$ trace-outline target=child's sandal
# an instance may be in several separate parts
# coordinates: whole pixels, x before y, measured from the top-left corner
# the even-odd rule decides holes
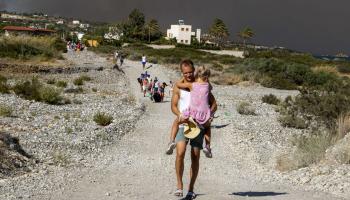
[[[179,197],[183,197],[183,190],[181,189],[177,189],[174,193],[175,196]]]

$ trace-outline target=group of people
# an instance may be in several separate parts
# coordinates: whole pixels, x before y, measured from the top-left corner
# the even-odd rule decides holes
[[[140,77],[137,78],[138,82],[140,86],[141,92],[143,93],[144,97],[149,97],[155,102],[161,102],[164,100],[165,92],[165,88],[168,86],[173,87],[171,80],[169,86],[167,83],[159,81],[157,77],[154,77],[154,79],[152,79],[150,74],[146,71],[143,73],[141,73]]]
[[[184,168],[184,161],[187,143],[190,143],[191,147],[191,156],[190,181],[187,194],[185,199],[193,199],[197,196],[194,192],[194,186],[199,170],[200,149],[204,152],[206,157],[212,158],[212,154],[210,146],[211,142],[211,130],[210,125],[213,119],[217,106],[215,98],[211,93],[212,87],[209,82],[210,70],[202,65],[195,70],[192,60],[183,60],[180,64],[180,68],[183,78],[175,84],[173,91],[171,106],[171,110],[176,116],[172,126],[170,137],[170,141],[165,154],[172,154],[174,149],[176,148],[176,157],[175,166],[177,181],[177,188],[174,193],[175,196],[182,197],[183,195],[183,183],[182,179]]]
[[[67,44],[67,51],[83,51],[85,47],[82,43],[81,44],[79,40],[77,43],[76,43],[72,41],[68,41]]]

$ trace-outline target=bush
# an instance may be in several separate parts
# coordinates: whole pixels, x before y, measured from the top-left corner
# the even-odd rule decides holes
[[[112,123],[113,121],[113,117],[107,114],[102,112],[99,112],[95,114],[93,118],[93,119],[97,124],[102,126],[106,126]]]
[[[217,71],[223,71],[224,67],[223,69],[223,66],[216,62],[215,61],[212,65],[212,69],[213,69]]]
[[[63,41],[57,38],[51,37],[44,37],[22,36],[12,36],[10,37],[0,37],[0,57],[8,57],[18,59],[28,59],[32,58],[37,57],[41,58],[45,60],[53,58],[60,58],[62,51],[67,48]]]
[[[86,75],[81,75],[80,78],[81,79],[84,81],[91,81],[92,80],[91,77],[90,77]]]
[[[1,75],[0,76],[0,93],[9,93],[10,91],[10,87],[7,83],[7,78]]]
[[[77,78],[73,81],[74,85],[80,86],[84,85],[84,80],[80,77],[78,78]]]
[[[33,77],[31,81],[24,81],[16,83],[14,87],[13,88],[14,92],[21,97],[28,100],[33,100],[50,104],[56,105],[63,104],[68,102],[60,96],[60,91],[53,87],[47,87],[42,85],[39,80],[35,77]]]
[[[77,78],[73,81],[74,85],[75,85],[79,86],[84,85],[84,81],[89,81],[93,80],[88,76],[86,75],[82,75],[78,78]]]
[[[299,117],[295,115],[286,114],[279,117],[278,120],[281,124],[282,126],[292,128],[300,129],[304,129],[308,127],[308,125],[303,118]]]
[[[341,65],[337,66],[337,68],[338,72],[342,73],[346,73],[346,74],[350,73],[350,65]]]
[[[238,113],[244,115],[256,115],[255,110],[251,105],[250,103],[246,102],[242,102],[238,105],[237,109]]]
[[[69,88],[64,90],[65,93],[73,93],[78,94],[79,93],[83,93],[84,91],[82,87],[79,87],[75,88]]]
[[[277,105],[280,101],[275,95],[271,94],[267,95],[265,95],[262,97],[262,101],[265,103],[275,105]]]
[[[58,87],[66,88],[67,86],[67,82],[65,81],[58,81],[56,84],[57,88]]]
[[[54,105],[63,104],[64,104],[63,99],[60,95],[60,91],[52,87],[42,87],[39,92],[40,96],[40,101],[46,102],[46,103]]]
[[[29,100],[34,100],[39,101],[41,100],[39,91],[42,86],[42,85],[36,77],[33,77],[31,81],[23,81],[16,83],[14,87],[13,88],[14,92],[21,97],[26,99]]]
[[[324,133],[320,132],[314,132],[307,136],[303,135],[295,137],[292,142],[294,146],[296,146],[297,149],[293,156],[296,169],[297,168],[306,167],[312,164],[316,163],[320,161],[324,158],[325,154],[325,152],[334,142],[332,135],[332,134],[325,132]]]
[[[1,105],[0,103],[0,116],[6,117],[10,117],[11,116],[13,111],[12,108],[6,105]]]
[[[55,84],[56,82],[57,81],[53,78],[48,80],[47,79],[47,84]]]

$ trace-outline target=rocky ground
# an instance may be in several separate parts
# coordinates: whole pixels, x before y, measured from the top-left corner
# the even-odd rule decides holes
[[[13,94],[0,96],[1,101],[15,108],[15,117],[0,118],[1,131],[19,138],[23,149],[35,158],[23,161],[26,167],[21,174],[25,175],[0,179],[0,199],[173,199],[172,193],[175,188],[175,182],[173,165],[174,157],[163,155],[173,117],[170,111],[169,96],[164,103],[155,104],[140,94],[136,79],[142,70],[139,62],[126,61],[124,68],[127,76],[111,69],[111,62],[90,52],[82,52],[78,54],[65,55],[71,68],[80,69],[67,73],[46,73],[39,76],[43,79],[56,78],[66,80],[71,84],[67,87],[74,87],[71,80],[82,74],[90,76],[93,80],[83,85],[84,93],[80,94],[65,93],[66,98],[77,99],[79,103],[61,106],[54,106],[20,99]],[[233,86],[214,86],[213,92],[217,99],[219,106],[213,126],[213,159],[201,158],[201,167],[196,189],[199,194],[198,199],[245,199],[250,196],[268,199],[350,199],[350,165],[339,165],[334,162],[315,165],[297,170],[282,172],[276,170],[277,158],[282,155],[291,152],[293,148],[289,139],[294,135],[303,134],[301,130],[282,127],[277,120],[278,116],[274,106],[261,102],[261,96],[271,93],[282,99],[289,95],[296,95],[298,91],[288,91],[265,88],[255,84],[244,84]],[[162,81],[176,80],[180,75],[164,66],[154,64],[148,70],[152,76],[157,76]],[[93,122],[92,117],[98,110],[112,114],[115,120],[108,127],[100,127]],[[256,115],[242,115],[237,112],[237,105],[244,101],[250,103],[255,110]],[[188,176],[189,157],[186,158],[185,183],[188,183]]]

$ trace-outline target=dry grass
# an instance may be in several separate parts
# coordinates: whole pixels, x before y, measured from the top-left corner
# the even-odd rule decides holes
[[[337,122],[337,134],[336,139],[338,140],[344,138],[345,135],[350,132],[350,113],[345,113],[347,114],[342,114],[338,117]]]
[[[323,65],[321,66],[317,66],[312,68],[312,71],[315,72],[321,72],[332,73],[338,75],[339,75],[339,73],[336,67],[332,66]]]
[[[212,78],[211,79],[212,82],[219,85],[235,85],[243,81],[243,79],[242,75],[232,74],[228,75],[221,75],[215,76]]]
[[[279,156],[276,161],[276,169],[282,171],[286,171],[298,169],[304,167],[311,166],[309,165],[318,163],[325,158],[325,154],[327,149],[335,143],[335,138],[331,133],[327,132],[320,131],[316,131],[307,136],[303,135],[294,136],[291,140],[294,147],[295,145],[295,151],[290,154],[284,154]]]
[[[250,103],[243,101],[244,102],[240,102],[237,107],[237,112],[242,115],[256,115],[255,110],[255,109]]]

